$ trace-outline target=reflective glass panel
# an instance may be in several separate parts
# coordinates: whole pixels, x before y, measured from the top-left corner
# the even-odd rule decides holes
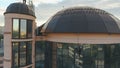
[[[19,19],[13,19],[13,30],[12,37],[15,38],[19,38]]]
[[[27,36],[28,38],[32,38],[32,20],[27,20]]]
[[[26,43],[24,42],[20,42],[20,59],[19,57],[20,63],[20,67],[23,66],[27,65],[26,64]]]
[[[12,43],[12,48],[13,46],[12,51],[13,52],[12,55],[13,57],[11,58],[15,58],[13,60],[13,65],[12,63],[13,67],[14,68],[18,68],[18,58],[19,60],[18,55],[19,57],[18,53],[19,55],[18,50],[19,43]]]
[[[27,65],[32,63],[32,42],[27,42]]]
[[[12,29],[13,27],[12,38],[32,38],[32,29],[33,31],[32,26],[33,26],[32,23],[33,21],[32,20],[24,19],[13,19],[13,25]]]
[[[21,19],[20,22],[20,38],[26,38],[27,25],[27,21],[23,19]]]
[[[34,67],[39,68],[44,68],[44,64],[45,56],[45,43],[43,42],[36,42],[35,49],[35,55],[36,53],[35,59],[36,65],[35,63],[36,66]]]
[[[120,66],[120,44],[79,44],[63,43],[57,43],[57,68],[119,68]]]
[[[17,68],[22,67],[28,65],[32,63],[32,42],[28,41],[30,42],[15,42],[11,45],[14,47],[12,49],[12,59],[13,59],[12,61],[13,65],[12,63],[12,68]]]

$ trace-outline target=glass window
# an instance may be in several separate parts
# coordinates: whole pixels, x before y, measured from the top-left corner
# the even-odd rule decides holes
[[[45,56],[45,47],[44,42],[36,42],[35,51],[36,57],[35,55],[36,64],[36,68],[44,68],[44,64]]]
[[[57,43],[57,68],[119,68],[120,66],[120,44],[81,44],[83,45],[79,44],[61,43]]]
[[[26,27],[27,23],[26,20],[22,19],[20,21],[20,38],[26,38],[26,34],[27,28]]]
[[[35,45],[35,68],[52,68],[52,48],[51,45],[52,47],[51,43],[42,41],[37,41]]]
[[[52,52],[53,48],[52,50],[52,45],[55,45],[51,42],[47,42],[47,41],[43,44],[45,44],[45,63],[44,61],[45,65],[45,68],[52,68]],[[55,49],[55,51],[56,51],[56,50]]]
[[[32,59],[31,61],[32,57],[32,42],[27,42],[27,64],[31,64],[32,63]]]
[[[17,68],[22,67],[28,65],[32,63],[32,42],[13,42],[12,45],[13,46],[12,51],[12,55],[13,53],[12,57],[13,61],[12,59],[13,63],[12,65],[13,67],[11,68]]]
[[[13,51],[12,55],[14,59],[13,62],[13,67],[16,68],[18,67],[18,55],[19,57],[18,53],[18,49],[19,43],[15,43],[11,44],[13,45],[12,53]]]
[[[105,62],[104,63],[106,68],[119,68],[120,66],[120,44],[113,44],[111,45],[103,47],[105,48],[105,53],[104,51],[105,55]]]
[[[27,24],[28,22],[27,27],[27,36],[28,38],[32,38],[32,20],[27,20]]]
[[[62,44],[58,43],[57,46],[58,47],[57,50],[57,68],[63,68],[63,64],[62,66],[63,62],[62,56],[63,54],[63,49]]]
[[[24,42],[20,42],[20,66],[25,66],[26,64],[26,43]]]
[[[13,32],[12,37],[15,38],[19,38],[19,19],[13,19]]]
[[[13,19],[13,27],[12,38],[32,38],[32,20],[22,19]]]

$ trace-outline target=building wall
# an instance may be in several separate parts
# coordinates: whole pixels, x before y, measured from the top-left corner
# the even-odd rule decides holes
[[[4,68],[11,68],[12,64],[12,42],[17,42],[28,41],[32,41],[32,62],[33,64],[23,67],[22,68],[32,67],[33,68],[35,67],[35,41],[49,41],[54,42],[69,43],[87,44],[109,44],[120,43],[120,34],[112,34],[96,33],[88,33],[90,34],[86,33],[46,33],[46,35],[42,36],[35,36],[34,33],[36,25],[35,20],[35,18],[31,16],[19,14],[15,14],[11,13],[12,14],[5,14],[5,23],[4,38]],[[33,20],[33,27],[32,38],[30,39],[12,39],[12,18],[18,18],[29,19]],[[52,56],[52,67],[55,68],[56,68],[57,64],[56,66],[56,59],[57,61],[56,56],[56,46],[53,46],[52,51],[53,51],[52,54],[53,58]]]
[[[7,16],[5,16],[5,21],[4,34],[4,65],[2,65],[6,68],[11,68],[11,58],[12,54],[11,47],[11,35],[12,29],[11,31],[12,27],[12,21],[11,17]]]
[[[36,26],[35,17],[27,15],[22,14],[8,13],[10,14],[5,14],[5,20],[4,35],[4,68],[11,68],[12,66],[12,42],[16,42],[27,41],[32,41],[32,49],[33,47],[32,52],[32,62],[33,64],[29,65],[25,67],[22,68],[26,68],[30,66],[34,67],[34,46],[35,42],[34,40],[35,36],[34,34],[35,32],[34,33]],[[33,26],[32,32],[33,30],[32,34],[32,38],[28,39],[12,39],[12,19],[15,18],[28,19],[33,20],[33,21],[32,28]]]
[[[58,61],[57,56],[57,49],[56,49],[58,45],[55,43],[70,43],[68,44],[69,46],[71,42],[72,44],[70,45],[74,44],[78,45],[91,44],[99,45],[100,43],[100,45],[105,44],[103,45],[107,44],[105,45],[110,44],[116,44],[120,43],[120,34],[112,34],[98,33],[88,33],[90,34],[86,33],[46,33],[46,35],[42,36],[36,36],[36,41],[48,41],[53,43],[51,44],[48,44],[51,46],[52,44],[52,62],[51,61],[52,65],[52,68],[57,68],[57,59]]]
[[[46,34],[46,36],[40,37],[39,36],[35,38],[37,39],[35,40],[43,40],[57,42],[73,43],[88,44],[107,44],[116,43],[120,43],[120,34],[112,34],[98,33],[50,33]]]

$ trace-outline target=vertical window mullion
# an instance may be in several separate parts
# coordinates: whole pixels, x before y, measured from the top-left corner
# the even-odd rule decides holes
[[[19,57],[18,62],[18,67],[20,67],[20,41],[18,44],[18,59]]]
[[[62,46],[62,68],[64,68],[63,65],[63,43]]]
[[[21,27],[20,22],[21,24],[20,20],[22,19],[19,19],[19,38],[20,38],[21,31],[20,33],[21,30]]]
[[[28,24],[29,24],[27,19],[26,22],[26,38],[28,38]]]

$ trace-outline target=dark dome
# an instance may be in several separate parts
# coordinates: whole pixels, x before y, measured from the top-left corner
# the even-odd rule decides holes
[[[24,14],[30,15],[35,17],[35,14],[33,10],[32,9],[31,10],[29,6],[24,3],[13,3],[9,5],[6,10],[5,14],[9,13],[13,13]]]
[[[41,31],[41,32],[52,33],[120,33],[120,21],[115,17],[111,14],[107,13],[106,11],[94,8],[88,7],[73,7],[75,8],[70,8],[60,11],[54,15],[51,19],[49,19],[47,23],[46,22]]]

